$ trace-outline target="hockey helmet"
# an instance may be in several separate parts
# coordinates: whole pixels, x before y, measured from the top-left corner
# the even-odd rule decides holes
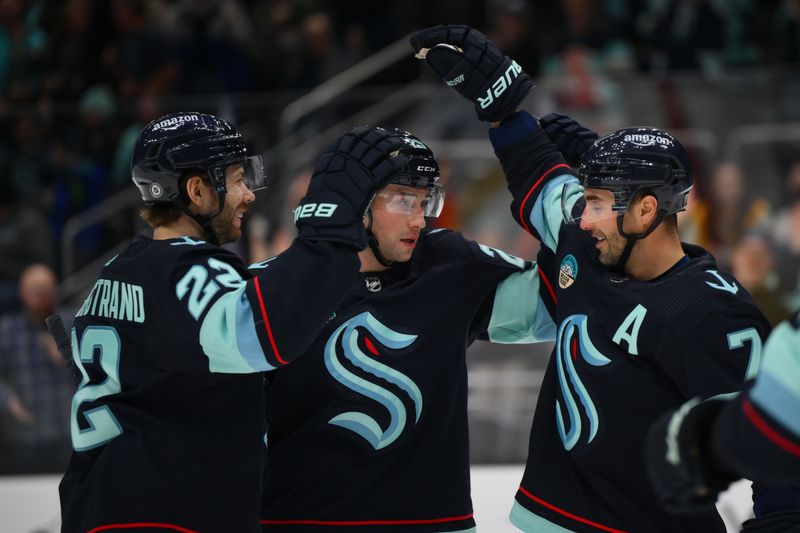
[[[389,183],[427,189],[426,197],[422,203],[423,213],[425,217],[438,217],[442,210],[445,198],[445,187],[437,182],[440,178],[438,163],[429,147],[409,132],[396,128],[388,130],[401,138],[404,144],[396,153],[406,156],[408,160],[394,177],[390,178]],[[398,205],[406,205],[403,203],[398,201]]]
[[[177,202],[181,197],[179,181],[187,172],[198,171],[206,175],[217,193],[223,196],[226,192],[225,168],[233,164],[243,164],[246,183],[251,192],[266,187],[267,180],[261,155],[247,157],[247,150],[240,133],[230,122],[212,115],[194,112],[179,112],[165,115],[150,122],[143,130],[136,141],[131,159],[132,180],[139,190],[146,205],[162,202]]]
[[[668,215],[682,211],[686,208],[688,194],[693,185],[691,166],[686,150],[676,138],[666,131],[649,127],[633,127],[619,130],[600,138],[583,154],[578,171],[580,186],[584,189],[602,189],[610,191],[614,194],[607,211],[611,217],[624,212],[638,193],[645,193],[657,199],[659,221]],[[564,210],[567,221],[577,221],[582,216],[583,206],[579,204]],[[561,199],[575,198],[575,193],[566,190]]]

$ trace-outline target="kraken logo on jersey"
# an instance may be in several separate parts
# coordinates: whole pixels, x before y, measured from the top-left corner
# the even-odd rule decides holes
[[[408,416],[406,407],[401,399],[392,391],[378,383],[362,378],[344,367],[337,351],[337,346],[341,345],[343,354],[352,364],[370,374],[396,386],[406,393],[415,406],[414,423],[418,422],[422,409],[422,395],[418,387],[409,377],[386,365],[369,358],[359,347],[360,330],[356,328],[364,328],[383,345],[391,349],[400,349],[410,346],[418,336],[398,333],[383,325],[370,312],[364,312],[350,319],[337,328],[327,341],[324,354],[326,368],[334,378],[348,388],[377,402],[387,409],[390,415],[390,422],[385,431],[374,418],[365,413],[357,411],[344,412],[330,419],[329,423],[351,431],[365,439],[374,449],[379,450],[391,444],[399,438],[405,427]],[[369,351],[376,351],[371,341],[366,336],[363,343]]]
[[[560,326],[557,338],[557,357],[556,362],[558,379],[565,407],[556,399],[556,414],[558,430],[565,449],[570,450],[575,446],[584,432],[582,419],[575,396],[580,400],[589,425],[586,443],[591,442],[596,435],[599,427],[599,417],[593,401],[581,380],[573,361],[580,354],[584,361],[593,366],[603,366],[610,363],[610,359],[603,355],[593,344],[589,336],[586,315],[577,314],[566,318]],[[565,410],[569,419],[568,431],[563,414]]]

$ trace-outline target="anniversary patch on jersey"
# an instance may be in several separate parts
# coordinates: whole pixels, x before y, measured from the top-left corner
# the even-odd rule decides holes
[[[561,263],[559,275],[559,284],[560,288],[565,289],[569,287],[574,283],[578,273],[578,267],[577,262],[574,256],[570,254],[565,256]]]

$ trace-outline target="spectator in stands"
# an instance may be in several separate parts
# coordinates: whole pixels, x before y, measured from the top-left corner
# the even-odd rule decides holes
[[[786,197],[789,203],[776,214],[772,230],[778,252],[777,262],[780,284],[784,299],[784,304],[791,309],[800,309],[800,160],[791,166],[786,182]]]
[[[180,62],[180,85],[178,89],[180,93],[205,93],[238,92],[246,90],[253,85],[252,79],[255,74],[247,53],[247,44],[251,39],[263,37],[260,21],[249,16],[242,0],[227,0],[223,2],[181,0],[164,3],[164,16],[158,18],[164,33],[174,38]]]
[[[732,162],[723,162],[716,167],[712,175],[709,198],[705,200],[695,194],[690,200],[691,208],[682,221],[682,226],[691,226],[691,242],[709,248],[716,257],[720,266],[729,267],[731,252],[742,237],[750,231],[764,229],[769,223],[770,206],[763,198],[749,196],[745,178],[740,167]]]
[[[766,236],[758,233],[752,233],[743,237],[733,248],[731,254],[731,273],[751,295],[772,326],[774,326],[791,316],[790,311],[784,304],[778,284],[779,279],[775,269],[775,261],[772,244]]]
[[[13,119],[9,117],[8,124],[9,132],[6,142],[0,144],[0,172],[14,190],[20,201],[41,207],[43,202],[42,191],[51,181],[50,164],[47,154],[49,140],[45,123],[33,112],[29,110],[22,110]]]
[[[36,262],[52,264],[54,254],[53,242],[47,222],[38,210],[19,201],[19,196],[5,175],[0,175],[0,258],[0,314],[18,307],[18,281],[26,265]]]
[[[15,473],[32,473],[61,472],[66,466],[71,448],[69,430],[70,398],[73,392],[71,377],[45,324],[45,318],[55,312],[56,300],[56,277],[50,268],[42,264],[34,264],[24,270],[20,279],[20,298],[24,309],[0,316],[0,409],[10,413],[15,422],[10,430],[2,433],[10,435],[13,461],[12,468]]]
[[[116,107],[114,96],[108,87],[96,86],[87,89],[79,102],[80,113],[77,124],[72,124],[61,131],[52,151],[52,161],[54,177],[54,202],[50,215],[54,234],[59,236],[69,218],[101,202],[109,193],[109,174],[118,132],[113,117]],[[97,225],[88,228],[77,237],[75,244],[79,267],[106,250],[102,228]]]
[[[643,58],[642,67],[659,70],[716,70],[721,61],[720,54],[724,44],[725,32],[728,22],[725,9],[721,4],[712,0],[670,0],[663,2],[651,2],[638,16],[638,26],[643,43],[640,53],[640,58],[646,51],[652,59]]]
[[[115,39],[103,52],[104,66],[114,81],[116,92],[125,101],[132,100],[142,94],[165,94],[172,90],[178,79],[179,69],[171,37],[160,31],[155,22],[149,15],[146,3],[142,0],[113,0],[111,16]]]

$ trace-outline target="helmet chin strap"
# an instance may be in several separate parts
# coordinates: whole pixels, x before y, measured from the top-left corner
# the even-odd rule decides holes
[[[373,219],[371,209],[367,210],[368,224],[366,228],[366,231],[368,239],[368,244],[375,257],[380,264],[386,267],[391,267],[395,262],[385,258],[379,249],[379,244],[372,231]]]
[[[218,246],[221,244],[218,236],[211,226],[212,220],[220,214],[223,210],[226,192],[219,191],[217,194],[218,196],[218,207],[213,213],[205,215],[201,214],[197,214],[190,211],[186,202],[181,202],[179,205],[180,209],[197,223],[201,226],[205,240],[210,243]]]
[[[626,244],[620,257],[612,269],[623,274],[625,273],[625,266],[629,258],[633,248],[637,241],[645,238],[652,233],[665,217],[659,213],[656,219],[646,231],[642,233],[630,234],[626,233],[623,229],[624,212],[618,214],[616,220],[618,233],[626,239]]]

